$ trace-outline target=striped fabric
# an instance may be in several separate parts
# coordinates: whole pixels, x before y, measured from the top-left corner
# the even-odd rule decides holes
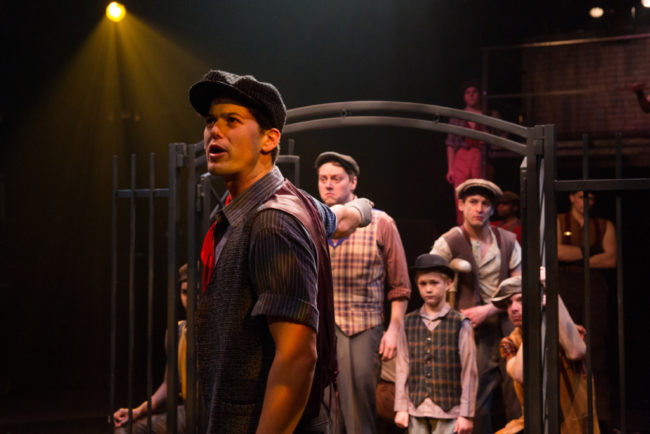
[[[421,319],[419,310],[412,312],[406,316],[404,326],[408,343],[409,359],[409,374],[407,382],[410,400],[417,407],[428,397],[442,409],[447,412],[459,403],[462,391],[461,378],[461,367],[458,344],[459,334],[463,319],[462,315],[451,309],[441,320],[440,324],[432,331],[428,329]]]
[[[347,238],[340,240],[330,240],[330,253],[334,291],[335,322],[345,335],[351,336],[383,323],[384,280],[388,278],[389,290],[387,296],[389,301],[410,296],[410,284],[404,251],[394,220],[383,211],[372,210],[372,223],[366,227],[358,229]]]

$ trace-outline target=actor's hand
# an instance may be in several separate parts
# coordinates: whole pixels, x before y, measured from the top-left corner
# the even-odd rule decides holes
[[[454,433],[459,434],[471,434],[473,427],[473,420],[460,416],[459,415],[454,426]]]
[[[120,408],[115,412],[113,416],[114,420],[114,426],[119,427],[124,426],[128,421],[128,408]],[[138,408],[134,408],[132,412],[132,416],[134,421],[139,417],[139,413]]]
[[[453,185],[454,183],[454,179],[453,172],[452,170],[448,170],[447,175],[446,173],[446,178],[447,182]]]
[[[408,412],[404,411],[398,411],[395,416],[395,417],[394,421],[397,426],[401,428],[408,428],[409,422],[409,416]]]
[[[398,333],[395,327],[389,326],[387,330],[385,331],[380,343],[379,354],[382,355],[382,360],[387,361],[392,359],[396,356],[397,350]]]
[[[483,322],[484,322],[486,318],[496,312],[496,308],[490,303],[488,304],[471,307],[466,309],[461,309],[460,312],[467,317],[470,321],[473,327],[475,328]]]

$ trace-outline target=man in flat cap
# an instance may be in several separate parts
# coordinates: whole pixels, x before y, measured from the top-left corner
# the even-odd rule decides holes
[[[471,273],[459,273],[455,308],[469,318],[474,328],[477,354],[477,363],[479,378],[473,433],[493,433],[492,414],[499,411],[492,407],[493,397],[497,389],[501,388],[506,418],[512,419],[520,416],[520,407],[513,390],[512,381],[506,373],[504,364],[499,360],[498,345],[501,338],[508,335],[512,328],[504,311],[497,308],[490,302],[500,282],[507,278],[521,274],[521,248],[514,233],[490,226],[489,220],[494,211],[494,205],[502,193],[501,189],[492,182],[482,179],[468,179],[457,187],[456,192],[458,199],[457,206],[463,217],[463,225],[454,227],[437,239],[430,253],[440,255],[448,261],[458,258],[468,261],[472,267]]]
[[[587,398],[587,381],[583,361],[586,355],[586,346],[584,340],[584,328],[575,324],[563,302],[558,295],[558,356],[561,421],[561,434],[587,434],[589,424]],[[515,329],[500,341],[500,353],[506,364],[507,373],[513,378],[515,390],[523,411],[524,399],[523,333],[522,332],[523,318],[521,276],[516,276],[502,281],[491,302],[499,309],[505,309]],[[523,432],[525,419],[521,416],[508,422],[497,434],[513,434]],[[598,426],[594,398],[592,402],[593,414],[593,433],[599,434],[600,430]],[[542,271],[541,283],[545,283],[544,271]]]
[[[351,434],[376,432],[376,408],[375,395],[380,369],[380,355],[383,360],[389,360],[395,357],[398,337],[411,291],[407,265],[401,240],[393,219],[384,212],[373,208],[370,224],[362,229],[358,229],[347,238],[328,240],[332,267],[337,345],[337,356],[339,372],[337,383],[340,400],[340,431]],[[317,157],[315,164],[318,174],[319,193],[324,203],[330,206],[353,203],[356,197],[354,193],[360,169],[354,157],[334,152],[324,152]],[[388,328],[384,333],[383,324],[383,302],[386,291],[387,300],[391,303],[391,316]],[[383,287],[386,280],[389,288]]]
[[[250,75],[242,76],[219,70],[212,70],[190,88],[190,103],[205,118],[204,141],[208,172],[223,178],[232,200],[218,214],[204,241],[201,257],[204,269],[202,293],[198,299],[196,317],[199,381],[205,402],[208,433],[267,433],[318,432],[314,424],[327,425],[327,418],[319,420],[323,385],[332,380],[336,361],[334,351],[331,275],[326,236],[336,231],[336,219],[332,211],[285,180],[275,164],[281,133],[286,117],[286,109],[278,90],[271,84],[258,81]],[[361,213],[350,207],[349,212],[361,222]]]

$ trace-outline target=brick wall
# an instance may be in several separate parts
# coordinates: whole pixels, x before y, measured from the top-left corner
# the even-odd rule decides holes
[[[587,132],[591,134],[622,132],[629,136],[650,136],[650,115],[643,112],[638,105],[636,97],[629,89],[630,84],[637,82],[646,82],[646,93],[650,92],[650,38],[639,39],[537,48],[524,48],[522,55],[523,68],[522,89],[523,94],[534,94],[524,98],[523,105],[527,112],[527,123],[531,125],[538,124],[555,123],[560,137]]]

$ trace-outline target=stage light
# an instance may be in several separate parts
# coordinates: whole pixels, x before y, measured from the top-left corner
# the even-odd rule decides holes
[[[115,2],[111,2],[106,9],[106,14],[109,19],[115,22],[119,22],[125,17],[126,13],[126,9],[122,4]]]
[[[642,0],[641,2],[643,6],[643,7],[648,8],[650,8],[650,0]]]
[[[603,16],[604,12],[604,10],[600,7],[594,7],[590,9],[589,13],[592,18],[599,18]]]

